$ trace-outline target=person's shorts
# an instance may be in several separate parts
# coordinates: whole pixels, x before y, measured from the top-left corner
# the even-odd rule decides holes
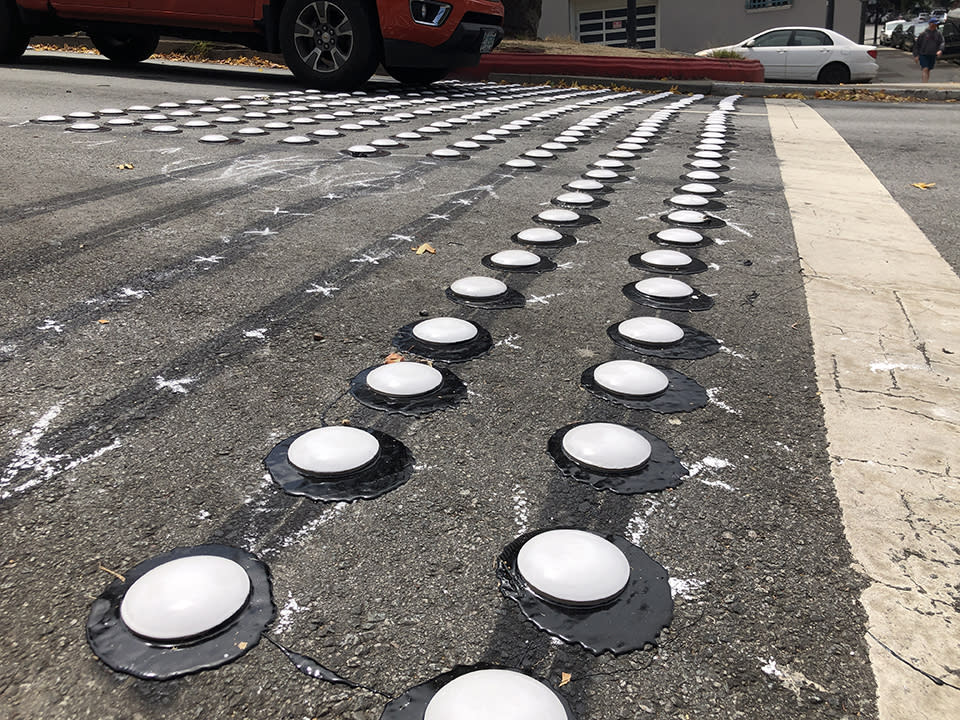
[[[929,69],[933,69],[936,61],[936,55],[925,54],[918,55],[919,64],[922,68]]]

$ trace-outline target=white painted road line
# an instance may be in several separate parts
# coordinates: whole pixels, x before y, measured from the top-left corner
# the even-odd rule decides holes
[[[877,683],[880,720],[960,718],[960,689],[937,684],[909,664],[953,686],[960,686],[960,633],[957,622],[958,584],[960,577],[960,483],[954,473],[960,465],[960,404],[956,387],[960,369],[960,349],[960,280],[906,213],[846,142],[816,111],[798,101],[767,100],[769,118],[804,273],[819,388],[824,407],[831,467],[855,561],[872,582],[861,598],[869,617],[868,647]]]

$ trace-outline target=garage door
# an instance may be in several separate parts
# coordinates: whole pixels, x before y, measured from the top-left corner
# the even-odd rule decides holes
[[[627,8],[586,11],[578,13],[577,38],[581,43],[599,43],[614,46],[625,47],[627,43]],[[656,5],[637,5],[637,47],[645,49],[651,49],[657,47],[656,18]]]

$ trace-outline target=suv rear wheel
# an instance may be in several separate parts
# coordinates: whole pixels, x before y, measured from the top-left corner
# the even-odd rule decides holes
[[[122,64],[133,64],[147,59],[155,52],[159,43],[159,36],[158,32],[149,28],[132,27],[128,30],[112,31],[90,30],[89,35],[91,40],[98,51],[112,61]]]
[[[24,53],[29,43],[29,35],[22,25],[15,4],[7,0],[0,0],[0,62],[14,62]]]
[[[319,89],[355,89],[372,77],[379,61],[379,37],[367,3],[356,0],[288,0],[282,11],[279,25],[280,43],[287,65],[296,77],[306,84]]]
[[[407,85],[426,85],[441,80],[446,77],[449,72],[447,68],[410,68],[389,67],[385,69],[391,76],[401,83]]]

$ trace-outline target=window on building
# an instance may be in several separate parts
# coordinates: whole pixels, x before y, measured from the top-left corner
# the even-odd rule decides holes
[[[793,2],[792,0],[745,0],[745,5],[746,9],[759,9],[792,6]]]
[[[627,43],[627,8],[609,9],[578,13],[577,36],[580,42],[604,44],[612,46],[625,47]],[[637,47],[645,49],[657,48],[656,27],[656,5],[642,6],[638,4],[636,29]]]

